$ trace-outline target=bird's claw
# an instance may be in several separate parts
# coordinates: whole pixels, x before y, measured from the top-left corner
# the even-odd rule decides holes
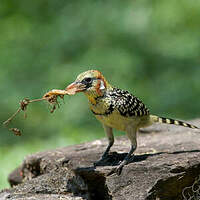
[[[98,166],[99,164],[106,160],[106,159],[108,155],[106,154],[104,155],[100,158],[100,159],[93,163],[94,167]]]
[[[107,175],[108,176],[109,176],[115,173],[119,176],[121,173],[124,166],[125,165],[119,165],[119,166],[112,169]]]

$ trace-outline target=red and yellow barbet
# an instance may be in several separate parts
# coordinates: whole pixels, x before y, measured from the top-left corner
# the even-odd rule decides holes
[[[102,124],[106,133],[109,142],[106,150],[99,161],[96,162],[95,165],[104,160],[107,156],[111,147],[114,143],[113,128],[126,132],[127,136],[131,143],[131,147],[129,152],[125,158],[115,170],[118,175],[121,173],[122,169],[128,162],[131,156],[137,147],[137,139],[136,134],[139,128],[149,126],[157,122],[178,125],[191,128],[197,128],[196,126],[180,121],[172,119],[165,118],[150,114],[148,108],[144,105],[142,101],[127,91],[116,88],[110,85],[99,71],[95,70],[90,70],[80,74],[73,83],[70,84],[65,90],[70,94],[75,94],[78,92],[83,92],[89,100],[89,105],[92,112],[95,116]]]

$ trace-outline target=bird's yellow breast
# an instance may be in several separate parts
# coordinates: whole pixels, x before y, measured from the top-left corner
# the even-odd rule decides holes
[[[89,104],[90,108],[95,115],[96,118],[102,123],[108,126],[116,129],[122,131],[126,131],[126,129],[128,126],[132,126],[137,125],[139,121],[140,121],[138,117],[128,117],[122,116],[118,110],[114,108],[114,109],[110,114],[106,114],[106,112],[108,112],[110,104],[108,103],[109,99],[110,98],[105,98],[95,104],[91,104],[91,101],[89,101]]]
[[[103,116],[105,115],[95,115],[96,118],[102,123],[108,126],[116,129],[122,131],[126,131],[126,128],[129,126],[134,126],[134,125],[137,121],[137,119],[129,118],[125,117],[121,115],[120,115],[118,111],[114,110],[111,114],[107,115]]]
[[[88,97],[89,101],[89,105],[91,110],[95,115],[96,118],[103,124],[121,131],[125,131],[126,133],[127,127],[143,127],[147,125],[149,121],[149,115],[141,116],[125,116],[121,114],[115,105],[112,104],[112,100],[111,97],[107,96],[103,98],[99,98],[96,102],[96,99],[94,103],[92,99]]]

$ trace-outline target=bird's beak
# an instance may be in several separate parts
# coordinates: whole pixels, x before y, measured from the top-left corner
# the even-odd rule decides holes
[[[86,89],[85,85],[80,82],[76,81],[67,86],[65,90],[69,93],[68,94],[74,95],[75,94],[78,92],[81,92],[85,90]]]

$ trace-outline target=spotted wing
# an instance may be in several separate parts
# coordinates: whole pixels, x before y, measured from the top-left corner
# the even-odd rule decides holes
[[[111,104],[114,105],[114,109],[117,109],[122,116],[130,117],[133,116],[141,116],[148,115],[149,113],[149,109],[145,106],[143,102],[133,95],[128,92],[117,88],[113,88],[109,95],[111,96]]]

